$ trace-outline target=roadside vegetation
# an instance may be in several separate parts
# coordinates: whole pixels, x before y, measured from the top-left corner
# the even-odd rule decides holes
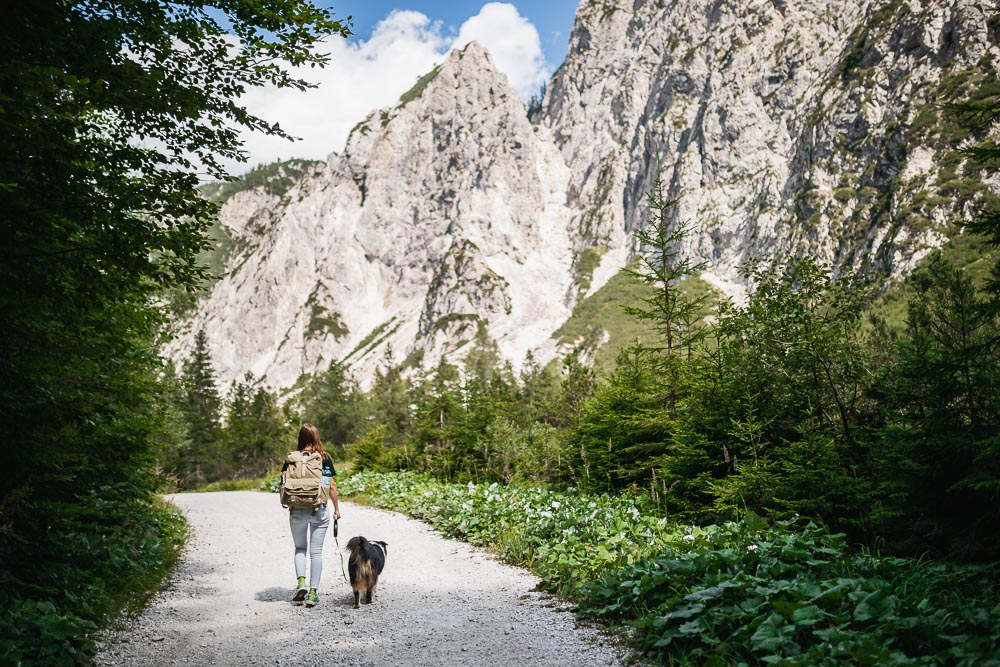
[[[923,559],[898,558],[852,547],[845,537],[802,516],[769,522],[748,511],[740,521],[697,527],[666,520],[633,494],[585,494],[573,489],[555,491],[536,486],[439,482],[422,473],[359,473],[340,484],[343,495],[425,520],[446,534],[488,548],[507,561],[528,567],[541,577],[541,587],[576,601],[580,615],[613,626],[627,623],[640,658],[657,664],[908,665],[941,664],[994,664],[1000,652],[1000,579],[997,565],[960,565]]]

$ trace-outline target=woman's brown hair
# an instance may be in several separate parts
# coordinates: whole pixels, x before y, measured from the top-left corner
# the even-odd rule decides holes
[[[298,436],[297,450],[302,451],[307,445],[312,445],[314,450],[320,453],[325,460],[331,458],[324,450],[318,431],[312,424],[304,423],[301,427]]]

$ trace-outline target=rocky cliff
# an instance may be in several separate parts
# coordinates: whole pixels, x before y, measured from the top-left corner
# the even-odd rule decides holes
[[[696,228],[685,251],[711,263],[706,279],[727,291],[740,289],[739,267],[750,258],[809,252],[840,270],[849,266],[902,276],[991,190],[988,184],[969,185],[969,169],[955,149],[963,139],[938,102],[971,97],[996,81],[999,50],[992,3],[981,0],[863,0],[846,4],[828,0],[721,2],[710,0],[584,0],[578,11],[567,60],[554,75],[541,108],[532,116],[476,43],[453,53],[393,106],[373,113],[355,127],[343,152],[305,170],[287,189],[250,188],[228,197],[220,218],[234,244],[223,276],[187,319],[170,353],[182,358],[194,330],[205,328],[221,378],[227,382],[249,370],[279,388],[336,360],[348,361],[363,381],[389,354],[394,362],[430,368],[444,355],[455,361],[477,347],[493,349],[516,365],[531,351],[544,362],[557,352],[551,336],[584,296],[599,289],[633,255],[632,232],[646,220],[645,193],[661,178],[680,201],[674,213]]]
[[[752,257],[810,253],[838,267],[866,265],[898,275],[909,270],[929,248],[939,244],[955,211],[955,201],[933,193],[955,173],[950,139],[935,132],[942,111],[935,103],[975,94],[979,83],[996,80],[997,34],[988,24],[992,2],[969,0],[859,0],[855,2],[759,0],[748,2],[604,0],[580,6],[567,60],[550,85],[539,120],[552,131],[573,176],[568,192],[578,244],[628,248],[627,233],[643,223],[647,214],[644,196],[659,177],[669,184],[679,218],[692,221],[701,232],[690,241],[689,253],[709,259],[716,277],[738,283],[738,268]],[[622,263],[621,253],[610,264]]]

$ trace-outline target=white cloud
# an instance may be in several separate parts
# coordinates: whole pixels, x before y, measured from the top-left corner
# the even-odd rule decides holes
[[[483,6],[478,14],[467,20],[462,26],[453,47],[461,48],[471,41],[477,41],[489,51],[497,69],[507,75],[511,84],[525,100],[529,99],[549,77],[552,71],[543,55],[539,35],[534,25],[527,19],[519,14],[517,8],[508,3],[492,2]]]
[[[446,58],[451,49],[464,47],[469,41],[477,40],[489,51],[498,70],[506,74],[512,85],[525,100],[535,93],[551,72],[551,67],[544,59],[537,30],[512,4],[491,2],[463,24],[456,34],[419,12],[395,10],[375,27],[370,38],[350,43],[342,39],[326,42],[325,51],[331,55],[331,63],[322,70],[306,70],[300,75],[320,87],[306,91],[268,88],[251,90],[242,100],[250,111],[270,122],[278,122],[284,130],[303,140],[294,142],[257,134],[244,133],[245,146],[250,158],[248,164],[227,164],[232,173],[238,174],[257,164],[296,157],[323,160],[330,152],[342,150],[350,129],[373,109],[391,105],[423,75]]]

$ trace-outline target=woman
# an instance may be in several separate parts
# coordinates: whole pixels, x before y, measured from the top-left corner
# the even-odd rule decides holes
[[[295,548],[294,563],[297,579],[296,590],[292,600],[299,601],[304,600],[307,607],[315,607],[319,601],[317,593],[322,573],[322,553],[323,543],[330,521],[326,500],[316,508],[300,507],[290,507],[290,526]],[[336,486],[334,479],[335,471],[332,459],[324,450],[317,430],[313,425],[306,423],[301,426],[298,436],[297,452],[318,452],[322,457],[322,483],[329,486],[329,497],[333,500],[335,521],[341,517]],[[305,574],[307,543],[309,547],[310,565],[309,585],[307,588]],[[282,468],[282,484],[286,481],[286,472],[289,465],[287,459]]]

